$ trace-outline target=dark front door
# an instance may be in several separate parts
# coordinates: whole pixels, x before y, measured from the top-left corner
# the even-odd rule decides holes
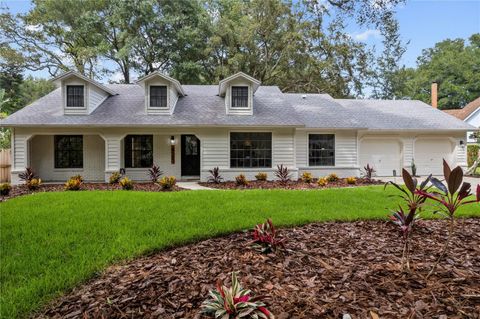
[[[200,176],[200,140],[194,135],[181,135],[181,172],[182,176]]]

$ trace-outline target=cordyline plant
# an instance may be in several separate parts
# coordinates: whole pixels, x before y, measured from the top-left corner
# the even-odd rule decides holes
[[[27,167],[23,173],[18,174],[19,179],[27,183],[31,181],[33,179],[38,178],[35,173],[33,169],[29,167]]]
[[[267,219],[266,223],[258,224],[256,225],[253,231],[253,247],[257,250],[262,253],[267,253],[274,252],[281,248],[285,248],[285,243],[286,239],[279,237],[271,219]]]
[[[373,175],[376,171],[374,170],[373,166],[369,166],[371,165],[367,163],[367,164],[364,168],[364,176],[367,181],[371,181],[373,177]]]
[[[282,184],[285,184],[291,180],[291,175],[289,170],[288,167],[281,164],[282,165],[277,165],[277,168],[274,174]]]
[[[480,184],[477,186],[475,199],[468,198],[472,195],[471,190],[471,184],[463,181],[463,171],[459,165],[452,170],[451,169],[445,160],[443,160],[443,169],[446,185],[436,178],[431,178],[431,183],[437,190],[429,192],[426,190],[417,190],[416,194],[424,198],[428,198],[436,202],[438,209],[433,213],[438,213],[447,218],[449,222],[448,232],[448,236],[439,256],[432,267],[432,268],[426,278],[430,277],[435,271],[439,263],[446,253],[454,231],[455,223],[455,213],[460,207],[467,204],[478,203],[480,202]]]
[[[208,182],[218,184],[223,180],[223,178],[220,174],[219,167],[215,167],[211,170],[209,170],[210,175],[208,179]]]
[[[203,302],[201,308],[202,313],[213,316],[214,318],[227,319],[247,318],[254,319],[275,319],[274,315],[266,308],[265,296],[253,296],[253,294],[250,290],[242,288],[238,280],[235,272],[232,273],[231,287],[229,288],[223,285],[221,281],[217,281],[216,289],[209,292],[211,298]]]
[[[153,165],[148,171],[148,176],[150,180],[154,183],[158,182],[158,181],[162,174],[163,176],[163,171],[160,170],[160,167],[154,164]]]
[[[392,185],[401,191],[402,195],[396,195],[403,199],[408,209],[406,211],[400,206],[398,210],[392,212],[390,218],[394,224],[400,228],[402,234],[403,244],[403,249],[401,265],[403,270],[409,270],[410,268],[409,258],[410,246],[410,237],[415,224],[419,217],[419,213],[427,198],[425,196],[418,194],[418,191],[425,191],[429,189],[428,183],[431,179],[431,175],[426,178],[423,182],[419,184],[416,178],[412,177],[410,173],[404,169],[402,171],[402,176],[405,186],[403,187],[393,182],[387,182],[385,185],[385,189],[388,185]]]

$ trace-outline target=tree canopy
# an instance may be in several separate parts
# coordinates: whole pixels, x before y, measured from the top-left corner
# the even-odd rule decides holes
[[[111,76],[119,82],[130,83],[133,77],[141,76],[157,70],[170,74],[186,84],[213,83],[237,71],[243,71],[259,79],[265,84],[278,84],[283,91],[325,92],[337,97],[362,96],[367,85],[375,82],[382,92],[391,86],[391,79],[388,75],[397,71],[399,59],[403,53],[404,44],[399,39],[398,25],[394,17],[395,7],[404,0],[305,0],[294,2],[278,0],[98,0],[34,0],[30,12],[14,15],[5,8],[0,15],[0,64],[15,65],[31,71],[46,70],[53,76],[70,68],[92,78]],[[378,61],[374,56],[373,48],[353,38],[347,31],[347,19],[360,27],[378,29],[384,39],[384,52]]]
[[[423,50],[421,55],[417,59],[417,68],[402,68],[393,75],[394,89],[393,95],[400,98],[418,99],[430,104],[431,102],[431,83],[434,81],[438,83],[438,107],[441,109],[453,109],[462,107],[480,96],[480,32],[469,37],[468,42],[463,39],[446,40],[436,43],[434,47]]]

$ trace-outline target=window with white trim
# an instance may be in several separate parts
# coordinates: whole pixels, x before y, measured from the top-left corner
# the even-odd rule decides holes
[[[82,85],[67,85],[66,88],[66,107],[83,107],[85,106],[84,101],[84,86]]]
[[[153,108],[165,108],[168,106],[167,101],[167,86],[150,86],[150,107]]]
[[[248,87],[246,86],[232,86],[232,90],[231,95],[232,99],[232,103],[231,107],[234,108],[248,108]]]
[[[233,168],[268,168],[272,166],[272,133],[268,132],[232,132],[230,135],[230,166]]]
[[[334,134],[309,134],[309,166],[335,166],[335,138]]]

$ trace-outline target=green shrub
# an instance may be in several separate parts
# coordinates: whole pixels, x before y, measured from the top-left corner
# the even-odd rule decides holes
[[[163,190],[169,190],[173,189],[176,184],[176,180],[175,176],[165,176],[160,179],[159,184]]]
[[[256,180],[261,181],[266,181],[268,177],[267,173],[261,172],[259,172],[259,173],[255,175]]]
[[[36,190],[41,186],[42,182],[40,178],[34,178],[29,181],[26,182],[26,185],[29,190]]]
[[[115,184],[119,183],[119,182],[122,177],[122,176],[119,172],[115,171],[117,172],[114,172],[110,175],[109,180],[109,184]]]
[[[328,182],[335,182],[339,180],[339,178],[337,174],[333,173],[332,173],[330,174],[326,177],[326,178]]]
[[[134,187],[134,182],[127,177],[122,177],[124,178],[120,179],[119,184],[122,188],[124,190],[132,190]]]
[[[323,177],[324,178],[319,178],[317,182],[317,184],[321,187],[325,187],[328,183],[328,182],[327,178]]]
[[[305,183],[311,183],[313,179],[313,175],[309,172],[303,172],[301,176],[301,180]]]
[[[0,186],[0,195],[4,196],[8,196],[12,187],[11,187],[10,183],[1,183]]]
[[[241,174],[237,176],[236,175],[235,179],[237,186],[244,186],[248,185],[249,182],[248,181],[245,175],[243,174]]]
[[[467,159],[468,167],[471,167],[475,161],[478,157],[478,153],[480,149],[480,146],[476,144],[472,145],[468,145],[467,148]]]
[[[82,179],[77,176],[73,176],[66,182],[64,187],[66,191],[67,190],[74,191],[80,190],[80,188],[82,184]]]
[[[84,179],[83,178],[80,174],[76,174],[78,175],[75,175],[69,178],[72,179],[80,181],[80,183],[83,183]]]

